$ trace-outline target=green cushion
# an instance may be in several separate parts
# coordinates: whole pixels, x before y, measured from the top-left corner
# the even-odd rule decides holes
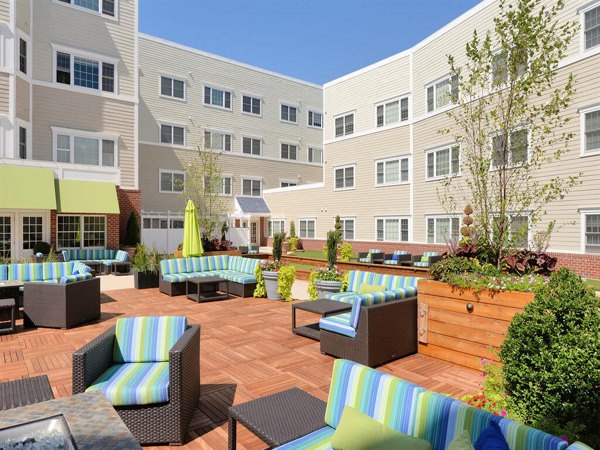
[[[434,450],[429,442],[399,432],[387,427],[374,419],[350,407],[345,407],[342,413],[340,422],[331,440],[331,447],[336,450]]]
[[[457,434],[453,441],[450,444],[446,450],[475,450],[471,442],[470,437],[468,431],[464,430],[461,433]]]
[[[381,292],[386,290],[386,287],[381,285],[376,285],[364,283],[359,286],[358,294],[366,294],[370,293]]]

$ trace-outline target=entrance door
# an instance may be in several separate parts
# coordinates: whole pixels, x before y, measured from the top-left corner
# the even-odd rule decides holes
[[[258,224],[256,221],[252,221],[251,223],[250,221],[250,243],[255,245],[258,244],[257,239],[258,241]]]
[[[19,216],[20,231],[19,242],[19,255],[15,255],[20,259],[25,259],[30,257],[33,253],[33,248],[37,242],[48,241],[44,235],[44,223],[45,215],[33,213],[20,213]]]
[[[13,237],[12,232],[14,221],[14,215],[10,214],[0,213],[0,259],[9,259],[13,257]]]

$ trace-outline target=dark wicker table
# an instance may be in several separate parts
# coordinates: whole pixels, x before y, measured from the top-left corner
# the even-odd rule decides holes
[[[95,275],[98,274],[102,274],[107,273],[105,272],[103,263],[100,261],[82,261],[82,263],[88,266],[93,271]]]
[[[228,440],[229,450],[234,450],[236,446],[236,433],[237,421],[261,439],[271,447],[279,446],[294,440],[325,426],[324,420],[326,407],[326,403],[307,393],[297,388],[293,388],[288,390],[230,407],[228,420],[229,434]]]
[[[320,341],[320,330],[318,322],[300,327],[296,326],[296,311],[297,309],[321,315],[321,317],[326,317],[330,315],[338,314],[352,310],[352,305],[350,304],[338,301],[326,299],[320,299],[315,301],[309,301],[295,304],[292,304],[292,332],[295,334],[310,338],[315,340]]]
[[[47,375],[42,375],[23,379],[0,383],[0,411],[16,408],[36,403],[54,399],[54,397]],[[0,418],[3,416],[0,413]]]
[[[124,275],[129,275],[131,270],[131,263],[127,261],[123,261],[125,262],[114,262],[111,264],[109,272],[112,272],[112,274],[117,276]]]
[[[7,298],[5,299],[0,299],[0,322],[8,322],[8,326],[3,325],[0,329],[0,334],[7,333],[12,333],[16,331],[17,302],[16,298]]]
[[[0,299],[7,298],[11,298],[18,299],[20,292],[20,288],[24,286],[24,282],[17,280],[9,280],[7,281],[0,281]]]
[[[229,284],[228,280],[214,276],[209,276],[207,277],[199,277],[188,279],[186,283],[186,297],[199,303],[202,302],[229,299]],[[223,282],[225,284],[226,292],[219,292],[219,287]]]

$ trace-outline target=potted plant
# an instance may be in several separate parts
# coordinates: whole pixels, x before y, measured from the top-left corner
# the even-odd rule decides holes
[[[309,287],[308,289],[309,299],[314,300],[324,297],[326,292],[341,292],[343,284],[343,274],[336,266],[338,246],[341,237],[341,233],[338,229],[328,232],[327,237],[326,249],[328,266],[312,272],[309,278]]]
[[[254,297],[266,297],[272,300],[279,300],[292,301],[292,287],[296,277],[295,268],[279,261],[266,261],[258,265],[255,273],[257,280],[257,286],[254,293]]]
[[[132,260],[132,267],[134,271],[134,284],[136,289],[158,288],[159,284],[159,266],[161,258],[160,254],[156,248],[153,248],[149,253],[146,246],[140,243],[136,248],[136,252]]]
[[[173,257],[176,258],[183,258],[183,251],[182,253],[183,246],[183,242],[181,242],[177,247],[177,248],[173,253]]]
[[[34,244],[32,251],[33,255],[32,258],[32,262],[37,263],[43,262],[50,253],[52,249],[51,245],[47,242],[39,241]]]

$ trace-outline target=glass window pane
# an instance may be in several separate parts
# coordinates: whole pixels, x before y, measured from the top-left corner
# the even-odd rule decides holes
[[[391,124],[397,123],[399,120],[399,101],[396,101],[386,104],[386,115],[385,113],[386,119],[386,125]]]
[[[377,126],[380,127],[384,125],[384,107],[383,105],[379,105],[378,107],[377,105]]]
[[[115,142],[111,140],[102,140],[102,165],[106,166],[115,167]]]
[[[163,191],[168,192],[172,192],[172,174],[169,172],[161,172],[160,175],[160,190]]]
[[[353,114],[349,114],[351,115],[347,115],[344,117],[345,127],[345,135],[352,134],[354,130],[354,126],[353,124],[354,118]]]
[[[70,85],[71,81],[70,54],[60,52],[56,52],[56,65],[57,69],[56,74],[56,82],[58,83]]]
[[[102,63],[102,90],[106,92],[114,92],[114,84],[115,80],[114,71],[114,65],[109,63]]]
[[[435,232],[435,219],[431,218],[430,217],[427,221],[427,241],[428,243],[432,243],[434,242]]]
[[[585,230],[585,251],[588,253],[600,253],[600,214],[590,214],[586,215]]]
[[[378,162],[377,165],[377,184],[382,184],[385,182],[384,175],[384,162]]]
[[[180,127],[173,127],[173,144],[178,145],[184,145],[184,128]]]
[[[184,82],[180,80],[173,80],[173,96],[177,98],[183,99],[184,97]]]
[[[435,239],[435,243],[445,243],[450,237],[450,218],[439,218],[436,220]]]
[[[224,92],[220,90],[212,89],[212,104],[218,106],[224,106]]]
[[[114,16],[115,10],[115,0],[103,0],[102,7],[102,13],[110,16]]]
[[[434,153],[433,152],[427,154],[427,174],[428,178],[433,178],[435,175],[434,157],[435,157]]]
[[[99,0],[73,0],[74,4],[78,6],[98,12],[99,10]]]
[[[393,160],[391,161],[387,161],[385,165],[385,175],[386,183],[395,183],[400,181],[400,167],[399,160]]]
[[[400,102],[400,111],[401,109],[400,117],[400,121],[404,121],[408,120],[409,111],[408,104],[408,98],[402,98]]]
[[[338,188],[343,188],[344,186],[344,170],[342,169],[336,169],[335,172],[335,187]]]
[[[599,45],[600,45],[600,6],[599,6],[585,13],[585,22],[584,26],[585,34],[585,49],[588,50]]]
[[[436,172],[436,176],[447,176],[450,172],[450,163],[449,159],[450,155],[450,149],[444,149],[436,152],[435,157]]]
[[[407,160],[406,158],[401,160],[401,166],[400,181],[403,182],[407,182],[409,179],[409,171],[408,158]]]
[[[587,152],[596,151],[600,150],[600,110],[585,114],[585,151]]]
[[[84,219],[84,238],[83,247],[105,247],[105,217],[101,216],[85,216]]]
[[[173,173],[172,177],[173,181],[173,191],[176,192],[183,192],[184,190],[184,174],[180,173]]]
[[[354,169],[353,167],[349,167],[345,169],[345,187],[354,187]]]
[[[401,224],[400,222],[401,227],[401,231],[400,238],[401,241],[405,242],[409,240],[408,235],[408,219],[401,219]]]
[[[376,231],[377,235],[376,237],[377,241],[383,241],[384,239],[384,220],[382,219],[378,219],[377,222],[376,227]]]
[[[400,241],[400,234],[399,219],[387,219],[385,223],[385,235],[387,241]]]
[[[99,140],[94,138],[76,137],[74,139],[74,163],[77,164],[99,165]]]
[[[436,84],[435,94],[436,102],[436,108],[440,108],[445,106],[450,103],[450,89],[451,87],[449,79],[443,81]]]
[[[344,121],[343,117],[340,117],[335,119],[335,136],[338,137],[343,135],[344,133]]]
[[[66,248],[77,248],[81,246],[80,223],[80,216],[59,216],[57,218],[57,245],[59,249]]]
[[[173,139],[172,134],[173,133],[172,129],[173,127],[169,125],[161,125],[161,143],[166,143],[171,144]]]
[[[510,144],[511,150],[511,164],[517,164],[526,162],[528,158],[528,129],[522,129],[516,131],[511,134],[511,140]]]
[[[98,62],[93,60],[88,59],[75,56],[74,59],[74,85],[95,89],[98,89],[99,83],[99,73]]]

